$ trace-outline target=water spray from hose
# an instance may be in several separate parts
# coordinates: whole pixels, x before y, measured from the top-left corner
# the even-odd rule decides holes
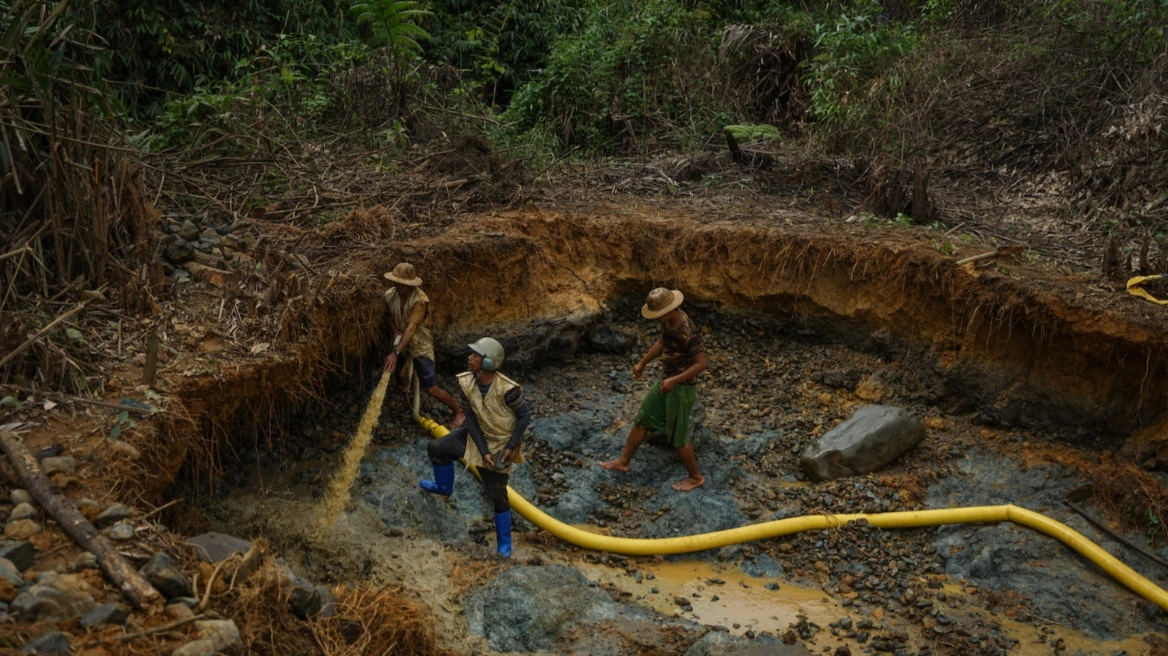
[[[327,530],[333,526],[339,513],[348,503],[351,497],[350,491],[367,447],[371,440],[373,431],[379,420],[387,389],[392,373],[388,371],[383,371],[380,379],[368,403],[364,414],[353,439],[346,448],[341,465],[334,475],[324,500],[317,512],[317,518],[320,528]]]

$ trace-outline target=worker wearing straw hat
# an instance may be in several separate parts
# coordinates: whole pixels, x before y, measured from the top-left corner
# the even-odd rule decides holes
[[[626,472],[635,453],[650,431],[666,435],[688,472],[688,477],[675,483],[672,488],[681,491],[690,491],[704,484],[705,480],[698,467],[695,454],[689,440],[689,415],[696,398],[695,378],[709,366],[700,335],[694,324],[680,308],[684,298],[681,291],[657,287],[650,292],[641,312],[645,318],[655,320],[662,326],[662,334],[632,369],[634,379],[640,380],[646,365],[661,355],[663,377],[652,386],[645,397],[622,452],[617,459],[599,464],[606,469]]]
[[[393,350],[385,359],[385,369],[390,372],[399,371],[402,380],[409,381],[412,374],[416,371],[421,387],[431,396],[450,408],[453,413],[450,428],[457,428],[465,422],[465,416],[461,408],[451,395],[437,386],[434,344],[429,325],[429,299],[421,289],[422,279],[417,276],[414,266],[406,262],[401,262],[383,276],[394,284],[385,294],[385,300],[389,308],[389,317],[394,335]]]

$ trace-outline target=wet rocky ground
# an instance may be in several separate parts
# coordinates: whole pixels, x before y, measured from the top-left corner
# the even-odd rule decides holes
[[[922,360],[881,347],[887,336],[873,335],[864,351],[831,342],[798,325],[689,309],[704,334],[711,365],[700,386],[694,443],[707,484],[693,493],[680,493],[670,487],[685,474],[671,448],[644,445],[627,474],[603,470],[595,464],[618,454],[648,381],[633,381],[631,366],[657,335],[652,322],[615,321],[606,327],[633,339],[628,352],[561,354],[556,366],[507,372],[523,384],[537,420],[526,444],[529,463],[514,470],[512,487],[560,521],[622,536],[653,538],[703,533],[786,517],[825,513],[865,513],[1011,503],[1044,513],[1076,529],[1162,586],[1168,573],[1109,538],[1066,508],[1062,499],[1085,482],[1075,471],[1055,464],[1025,463],[1004,446],[1043,441],[1048,437],[987,427],[984,414],[961,405]],[[703,560],[771,581],[779,595],[785,583],[821,589],[843,609],[838,620],[824,624],[804,620],[774,631],[708,626],[681,602],[670,616],[584,577],[570,562],[598,563],[640,578],[642,565],[622,556],[582,551],[542,534],[518,517],[516,557],[476,583],[462,600],[467,631],[500,652],[625,653],[630,650],[719,655],[757,643],[821,652],[858,653],[932,654],[1077,653],[1150,653],[1111,642],[1168,631],[1165,615],[1052,539],[1015,525],[958,526],[892,531],[857,524],[675,557]],[[473,476],[460,470],[451,501],[419,493],[416,480],[429,474],[424,435],[413,425],[403,394],[390,398],[360,472],[353,496],[377,516],[387,535],[431,540],[488,563],[494,542],[489,509]],[[304,499],[321,496],[336,456],[361,416],[368,380],[333,394],[326,408],[309,409],[289,421],[290,433],[277,448],[242,466],[255,488],[258,470],[266,494]],[[903,407],[926,423],[925,442],[877,474],[812,484],[799,472],[798,457],[810,443],[870,402]],[[427,403],[430,414],[445,420],[446,410]],[[210,509],[231,529],[229,511]],[[613,316],[635,317],[635,307],[619,309]],[[440,381],[449,389],[451,370]]]

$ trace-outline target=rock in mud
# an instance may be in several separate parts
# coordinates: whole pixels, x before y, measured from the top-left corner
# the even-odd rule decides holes
[[[32,566],[35,552],[34,546],[29,542],[25,541],[5,540],[0,540],[0,557],[9,560],[16,566],[18,570],[23,571]]]
[[[859,409],[848,419],[827,433],[815,443],[809,446],[800,459],[800,465],[809,478],[817,482],[878,471],[921,442],[926,434],[923,424],[904,409],[887,406],[867,406]]]
[[[500,651],[554,651],[561,636],[583,625],[617,618],[635,620],[648,618],[647,612],[637,607],[625,606],[613,601],[609,595],[589,585],[583,574],[567,566],[556,565],[545,567],[511,567],[484,586],[470,593],[464,606],[469,630],[472,634],[484,636],[492,649]],[[546,593],[550,590],[557,590],[553,596]]]
[[[16,505],[27,503],[30,504],[35,504],[35,501],[31,493],[23,489],[13,489],[9,494],[10,501]]]
[[[190,597],[194,594],[190,584],[182,573],[178,569],[170,556],[164,553],[157,553],[144,565],[140,572],[144,577],[168,599],[179,597]]]
[[[183,221],[179,229],[178,234],[179,236],[188,241],[192,241],[198,238],[200,233],[198,226],[193,222],[188,219]]]
[[[105,624],[123,624],[126,622],[128,615],[126,610],[116,604],[103,604],[96,607],[81,617],[80,623],[83,628],[89,628]]]
[[[11,584],[14,588],[18,588],[24,585],[24,581],[17,568],[12,562],[5,558],[0,558],[0,580],[4,580]]]
[[[40,636],[27,643],[20,649],[20,653],[48,655],[68,655],[73,653],[67,635],[59,631],[51,631]]]
[[[214,532],[209,532],[188,539],[186,543],[195,547],[200,560],[212,564],[217,564],[235,554],[245,555],[253,545],[249,542],[226,534]]]
[[[56,473],[62,473],[69,474],[74,472],[76,468],[76,459],[70,456],[46,457],[41,463],[46,476],[51,476]]]
[[[116,524],[109,529],[108,535],[111,540],[118,541],[126,541],[134,538],[135,534],[134,527],[130,524],[124,522]]]
[[[323,602],[322,596],[319,591],[312,587],[305,585],[295,585],[289,596],[289,607],[293,614],[300,619],[307,620],[315,617],[321,613]]]
[[[195,622],[195,626],[201,639],[212,641],[216,651],[233,653],[242,647],[241,636],[237,626],[233,620],[207,620]]]
[[[34,521],[26,519],[22,519],[10,522],[5,526],[4,537],[17,540],[24,540],[40,533],[43,531],[42,527]]]
[[[166,260],[173,264],[183,264],[195,258],[195,249],[189,242],[175,235],[171,235],[166,241],[163,251],[163,255]]]
[[[125,519],[128,519],[132,511],[129,507],[121,504],[115,504],[101,512],[95,519],[95,525],[100,528],[113,524]]]
[[[801,645],[784,645],[776,638],[769,636],[759,636],[753,640],[719,631],[709,631],[685,652],[683,656],[813,656],[813,653]]]
[[[87,551],[83,551],[67,566],[67,572],[74,573],[90,569],[98,569],[99,567],[96,556]]]
[[[620,354],[627,353],[634,343],[634,337],[607,324],[594,326],[587,331],[587,344],[591,349],[601,353]]]
[[[321,619],[327,619],[337,615],[337,601],[331,589],[325,585],[318,585],[314,587],[321,597],[321,605],[319,615]]]
[[[31,519],[36,518],[39,514],[33,506],[27,503],[21,503],[14,508],[10,514],[9,521],[15,521],[25,519]]]
[[[186,644],[176,649],[172,652],[172,656],[213,656],[216,652],[215,643],[211,640],[201,639]]]
[[[88,612],[97,605],[90,593],[88,584],[74,575],[46,572],[41,575],[40,581],[16,597],[11,603],[10,612],[22,621],[30,622],[41,621],[56,622],[65,621]]]

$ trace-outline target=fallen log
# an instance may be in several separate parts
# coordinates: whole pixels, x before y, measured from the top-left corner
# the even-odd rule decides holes
[[[78,510],[71,500],[60,491],[43,472],[39,464],[13,431],[0,429],[0,446],[9,459],[25,487],[49,515],[61,526],[62,530],[80,546],[94,555],[103,572],[135,607],[153,612],[161,608],[163,600],[161,595],[120,555],[106,537],[100,533]]]

